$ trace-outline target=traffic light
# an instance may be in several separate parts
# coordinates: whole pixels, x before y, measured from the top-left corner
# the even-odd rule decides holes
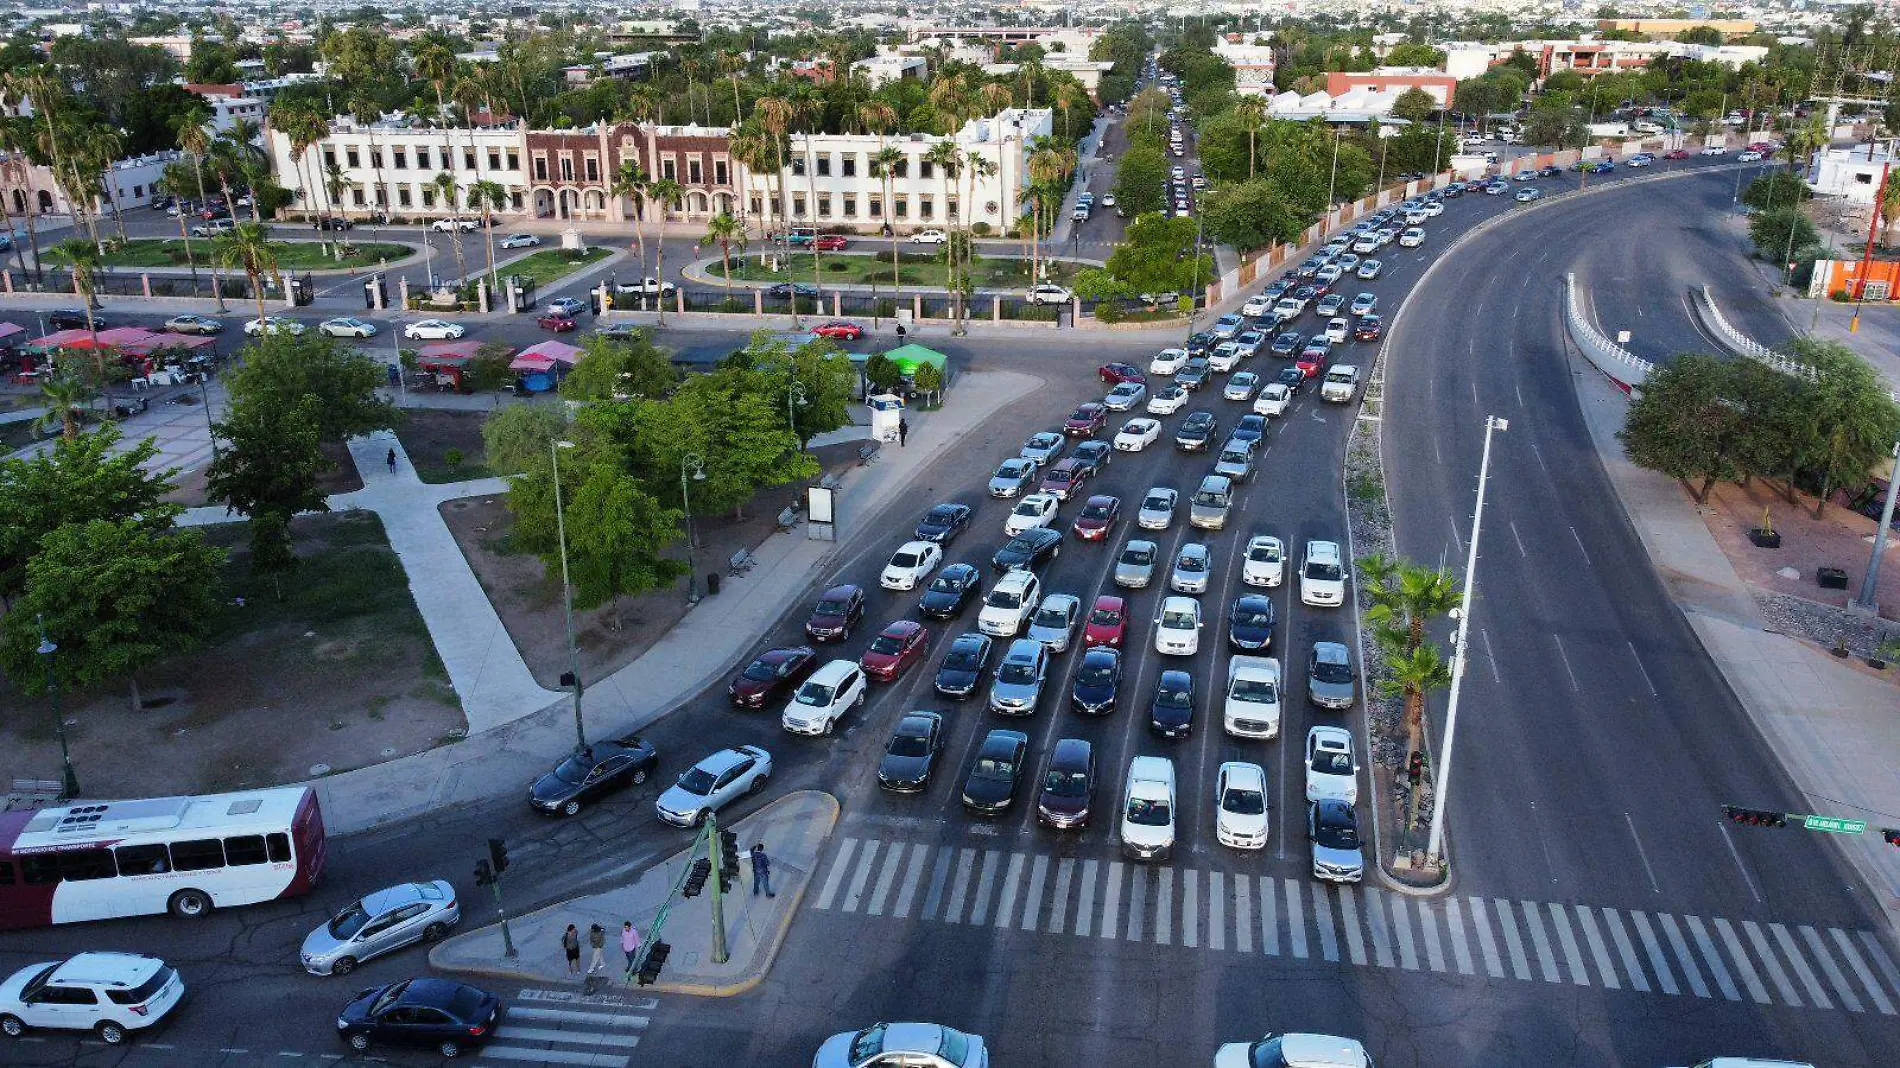
[[[488,859],[479,859],[475,867],[475,877],[477,886],[489,886],[494,884],[496,879]]]
[[[1423,775],[1424,757],[1423,752],[1415,750],[1411,752],[1408,763],[1407,774],[1410,784],[1417,785],[1421,780]]]
[[[1780,828],[1786,826],[1786,814],[1778,811],[1753,809],[1732,805],[1724,805],[1725,814],[1730,821],[1744,825]]]
[[[1883,837],[1887,844],[1895,846],[1900,846],[1900,829],[1888,828],[1883,828],[1882,833]]]
[[[720,832],[720,892],[730,893],[739,867],[739,854],[737,837],[734,832],[726,830]]]
[[[650,947],[637,970],[636,981],[639,986],[650,985],[657,981],[662,969],[670,954],[670,945],[663,941],[656,941]]]
[[[494,874],[498,876],[504,872],[509,865],[509,860],[506,845],[502,838],[489,838],[487,842],[490,857]]]
[[[684,882],[681,892],[683,897],[688,898],[696,897],[702,892],[710,874],[711,865],[709,859],[701,858],[694,861]]]

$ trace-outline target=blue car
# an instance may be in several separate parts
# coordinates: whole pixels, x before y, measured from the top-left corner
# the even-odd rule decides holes
[[[1609,160],[1600,160],[1590,167],[1590,174],[1603,174],[1612,172],[1614,169],[1614,163]]]

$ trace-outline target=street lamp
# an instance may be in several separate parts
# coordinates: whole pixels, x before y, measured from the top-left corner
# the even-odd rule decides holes
[[[1889,486],[1878,527],[1875,536],[1871,555],[1859,591],[1851,605],[1877,614],[1876,592],[1880,568],[1896,506],[1896,496],[1900,494],[1900,442],[1896,442],[1893,450],[1894,464],[1889,473]]]
[[[550,442],[554,494],[557,517],[557,538],[560,556],[565,629],[569,663],[568,681],[570,681],[578,749],[586,746],[582,709],[583,686],[579,670],[573,618],[573,611],[568,559],[565,541],[564,514],[559,472],[559,453],[561,449],[571,449],[575,445],[572,441],[555,440]]]
[[[691,481],[704,481],[703,457],[696,453],[688,452],[681,458],[681,486],[688,538],[688,561],[689,565],[687,599],[689,605],[697,603],[695,541],[690,504],[689,471],[691,472]]]
[[[805,405],[809,399],[806,391],[801,382],[794,380],[789,385],[787,401],[788,426],[796,436],[797,430],[795,412],[796,407]],[[802,437],[800,443],[800,450],[804,449]]]
[[[58,647],[46,634],[42,615],[36,617],[41,639],[35,651],[44,658],[47,688],[51,695],[55,728],[61,751],[63,791],[66,798],[77,797],[80,793],[80,786],[71,760],[65,726],[59,699],[60,694],[53,659]]]

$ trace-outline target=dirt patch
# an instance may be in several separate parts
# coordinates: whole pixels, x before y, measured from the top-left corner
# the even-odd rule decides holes
[[[560,689],[559,676],[569,668],[558,569],[550,575],[536,556],[509,550],[507,537],[511,521],[503,495],[452,500],[441,506],[441,513],[538,683],[550,689]],[[681,579],[670,586],[574,615],[581,677],[584,681],[602,678],[637,658],[672,628],[687,613],[685,582]],[[716,571],[726,583],[746,581],[725,576],[727,560],[740,549],[752,549],[775,535],[776,515],[787,503],[802,497],[803,486],[817,482],[770,487],[757,494],[738,519],[729,514],[693,519],[700,546],[695,555],[702,591],[705,574]],[[850,442],[813,449],[823,472],[854,466],[861,443]],[[683,544],[673,555],[685,560]]]
[[[1875,521],[1839,506],[1829,506],[1821,519],[1813,518],[1813,498],[1800,493],[1791,507],[1777,485],[1755,480],[1747,487],[1724,483],[1715,488],[1701,513],[1704,521],[1740,577],[1757,588],[1838,607],[1846,604],[1857,592],[1870,554]],[[1900,534],[1890,536],[1878,594],[1879,614],[1889,620],[1900,619]],[[1765,512],[1772,529],[1782,536],[1779,549],[1757,548],[1748,538],[1749,529],[1763,526]],[[1823,566],[1844,569],[1849,582],[1846,590],[1820,588],[1816,580],[1817,570]],[[1781,573],[1792,568],[1793,577]]]
[[[321,445],[321,450],[326,459],[330,461],[330,467],[318,480],[322,492],[327,496],[350,493],[363,488],[363,482],[346,445],[339,443]],[[177,476],[177,489],[165,498],[166,502],[183,504],[187,507],[198,507],[210,504],[206,483],[208,465],[201,465]]]
[[[411,408],[405,410],[395,433],[422,481],[426,483],[446,483],[488,477],[493,474],[486,465],[485,451],[481,430],[490,412]]]
[[[192,653],[169,658],[139,674],[145,710],[133,712],[125,685],[92,688],[60,698],[75,767],[88,796],[156,796],[224,790],[305,779],[317,763],[340,771],[422,751],[466,730],[466,724],[378,518],[371,512],[348,512],[298,518],[291,526],[302,567],[284,583],[284,600],[249,576],[243,523],[203,528],[207,539],[232,551],[225,572],[228,600],[205,646]],[[0,719],[0,777],[57,779],[60,765],[49,699],[25,697],[0,678],[0,706],[20,712]]]

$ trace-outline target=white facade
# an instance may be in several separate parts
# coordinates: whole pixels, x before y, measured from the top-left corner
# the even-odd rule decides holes
[[[278,181],[295,195],[290,211],[311,214],[329,211],[359,218],[383,211],[398,217],[443,217],[466,214],[466,189],[478,179],[499,183],[511,193],[508,213],[525,211],[527,188],[520,131],[510,127],[442,130],[380,124],[364,127],[342,118],[332,121],[330,137],[306,150],[300,166],[292,157],[289,137],[274,129],[266,129],[266,148]],[[458,204],[450,205],[432,185],[437,175],[445,171],[452,174],[461,188]],[[326,177],[334,166],[342,176],[341,193],[333,202]]]
[[[874,88],[896,81],[907,79],[921,81],[927,80],[929,75],[929,63],[924,57],[886,53],[855,61],[851,68],[863,74],[868,84]]]
[[[1873,205],[1882,179],[1882,173],[1889,163],[1900,164],[1900,158],[1896,158],[1893,143],[1874,146],[1871,151],[1866,147],[1830,149],[1815,154],[1809,164],[1805,181],[1817,196],[1842,197],[1853,204]],[[1896,173],[1888,175],[1888,182],[1900,181],[1900,167],[1895,167]]]
[[[73,207],[61,186],[55,181],[50,167],[29,163],[15,156],[0,158],[0,196],[4,197],[7,209],[18,219],[29,211],[37,215],[70,215]],[[110,194],[97,197],[89,209],[95,215],[108,215],[115,205],[122,210],[150,206],[167,165],[179,158],[180,152],[168,150],[147,156],[117,160],[103,174],[103,186]]]
[[[1366,88],[1355,88],[1337,96],[1321,91],[1305,95],[1290,91],[1273,95],[1268,102],[1268,114],[1275,118],[1301,120],[1319,117],[1331,122],[1359,122],[1371,119],[1387,120],[1397,99],[1410,86],[1382,90]]]
[[[1267,95],[1273,91],[1275,64],[1272,48],[1268,46],[1230,43],[1223,39],[1215,42],[1212,52],[1234,67],[1236,76],[1236,92],[1245,95]]]
[[[213,115],[209,125],[215,131],[221,134],[229,131],[239,118],[261,127],[264,123],[267,104],[263,99],[245,96],[232,97],[217,95],[204,97],[212,107]]]

